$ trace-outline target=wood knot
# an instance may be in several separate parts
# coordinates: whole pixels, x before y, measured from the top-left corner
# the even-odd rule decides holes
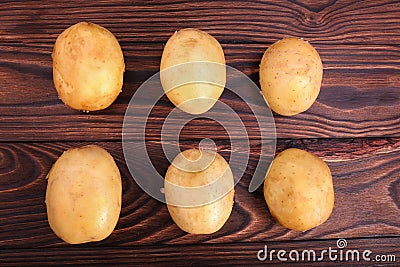
[[[292,2],[310,11],[317,13],[332,5],[337,1],[335,0],[322,0],[318,1],[312,0],[292,0]]]

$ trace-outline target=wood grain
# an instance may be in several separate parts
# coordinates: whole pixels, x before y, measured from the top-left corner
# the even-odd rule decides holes
[[[315,153],[326,161],[330,167],[334,178],[335,198],[335,208],[329,220],[319,227],[303,233],[289,230],[281,226],[270,216],[263,197],[262,188],[251,194],[246,190],[258,161],[260,142],[252,141],[249,163],[242,179],[236,187],[234,210],[226,225],[217,233],[209,235],[192,235],[184,233],[172,222],[165,205],[153,199],[142,191],[134,181],[129,173],[122,154],[121,142],[96,143],[108,150],[115,158],[123,176],[123,206],[120,219],[115,230],[111,236],[102,242],[84,245],[88,247],[152,245],[165,244],[184,245],[195,244],[253,242],[292,240],[309,240],[333,238],[354,238],[384,236],[400,237],[400,138],[384,138],[380,139],[348,139],[280,140],[277,151],[290,147],[297,147]],[[70,143],[4,143],[0,145],[1,164],[0,189],[0,248],[63,247],[67,245],[56,237],[48,226],[44,201],[46,186],[45,176],[57,157],[66,149],[83,145],[87,143],[74,142]],[[163,176],[169,164],[164,156],[159,142],[149,141],[147,147],[149,156],[157,165],[156,169]],[[245,153],[245,148],[232,152],[228,142],[221,140],[216,142],[220,153],[229,161],[231,153]],[[181,142],[180,147],[184,149],[198,145],[191,142]],[[232,169],[236,168],[238,162],[230,161]]]
[[[123,117],[132,96],[143,82],[157,72],[162,48],[162,44],[137,44],[133,50],[130,43],[123,47],[127,64],[123,92],[112,106],[105,110],[87,114],[69,109],[58,98],[52,82],[50,49],[37,47],[35,52],[29,52],[30,48],[25,46],[5,46],[0,53],[0,85],[8,90],[2,90],[0,94],[0,141],[53,141],[76,140],[86,141],[95,140],[121,140]],[[359,137],[399,136],[400,128],[400,47],[392,45],[371,45],[367,46],[343,45],[334,48],[330,45],[321,44],[317,46],[323,60],[325,68],[322,89],[317,101],[307,112],[291,117],[275,116],[278,138]],[[254,82],[258,84],[258,67],[265,45],[223,44],[226,53],[227,63],[248,75]],[[255,117],[243,101],[230,92],[228,87],[220,100],[233,108],[245,123],[250,139],[259,139],[259,132]],[[167,98],[163,96],[157,104],[148,120],[149,138],[153,140],[160,140],[160,131],[166,116],[174,107]],[[216,124],[211,121],[199,120],[188,125],[181,134],[181,138],[190,140],[194,136],[202,137],[226,138],[224,131],[215,129],[211,134],[209,130]],[[227,128],[234,129],[230,133],[231,138],[245,138],[242,130],[235,130],[236,121],[232,121],[230,116],[225,116],[226,120],[222,124]],[[139,110],[131,120],[135,121],[146,121],[146,116]],[[184,126],[182,121],[176,121],[176,127]],[[165,138],[175,138],[166,132]],[[25,97],[17,97],[16,91],[20,94]],[[261,120],[265,118],[261,112]],[[149,95],[149,99],[155,96]]]
[[[340,261],[340,252],[334,252],[333,257],[337,255],[337,261],[330,261],[327,253],[321,262],[307,261],[307,254],[305,254],[306,261],[292,262],[279,261],[275,253],[272,260],[257,261],[257,252],[267,246],[269,253],[273,248],[277,251],[281,249],[287,251],[296,250],[300,253],[305,250],[315,250],[317,257],[321,254],[322,250],[331,248],[336,249],[336,240],[319,240],[300,242],[291,241],[275,242],[268,241],[263,242],[220,244],[184,245],[176,246],[165,245],[149,246],[137,246],[122,248],[104,248],[95,250],[83,246],[53,249],[49,248],[33,249],[14,249],[0,250],[1,265],[8,266],[19,266],[23,265],[36,266],[70,265],[77,266],[95,266],[104,265],[115,266],[116,262],[120,266],[217,266],[241,266],[245,265],[260,266],[271,264],[275,266],[302,266],[337,266],[341,264],[348,266],[398,266],[400,238],[371,238],[369,239],[348,239],[346,249],[341,250],[345,253],[349,250],[357,249],[360,254],[360,261]],[[371,250],[370,261],[362,261],[362,253],[367,250]],[[388,259],[391,255],[395,256],[396,261],[377,262],[376,259],[382,259],[382,254]],[[347,259],[344,253],[343,259]],[[284,257],[288,257],[287,253]]]
[[[326,0],[315,3],[308,1],[251,1],[197,1],[193,2],[177,0],[169,1],[96,1],[96,3],[83,3],[79,0],[48,2],[34,1],[2,2],[0,13],[2,23],[0,27],[0,33],[7,43],[14,43],[37,44],[49,46],[49,41],[67,27],[82,20],[89,20],[103,25],[117,34],[123,42],[137,43],[142,42],[154,42],[163,43],[177,29],[188,27],[200,28],[206,30],[223,42],[244,43],[258,42],[263,43],[270,43],[285,36],[290,35],[307,38],[315,42],[337,44],[353,43],[362,44],[391,44],[400,42],[399,30],[400,7],[397,0],[334,1]]]
[[[337,238],[347,238],[349,249],[371,249],[374,254],[395,254],[398,263],[348,262],[341,264],[348,266],[398,266],[400,241],[400,7],[399,0],[328,0],[184,1],[180,0],[150,1],[103,0],[94,2],[82,1],[7,1],[0,2],[0,266],[22,266],[71,265],[75,266],[104,265],[118,266],[263,265],[271,262],[257,262],[256,254],[265,244],[274,249],[324,249],[335,246]],[[237,186],[233,212],[223,229],[212,235],[196,236],[184,233],[172,221],[165,206],[144,193],[130,175],[122,151],[122,124],[129,101],[141,84],[158,71],[163,46],[173,32],[186,27],[200,28],[215,36],[223,46],[227,64],[241,71],[258,85],[258,66],[264,50],[274,42],[286,36],[304,37],[320,52],[325,67],[321,92],[315,104],[305,113],[291,117],[275,116],[278,152],[290,147],[297,147],[315,153],[327,162],[333,173],[335,192],[335,208],[329,220],[315,229],[302,233],[287,230],[276,223],[269,213],[260,188],[252,194],[246,191],[261,154],[260,129],[249,106],[226,89],[220,100],[234,109],[246,127],[246,132],[222,110],[212,111],[228,118],[218,123],[209,119],[199,118],[184,125],[179,137],[168,130],[162,137],[166,147],[173,147],[173,140],[179,139],[181,149],[197,146],[202,137],[213,139],[222,155],[229,160],[233,153],[245,155],[245,140],[250,139],[250,157],[246,168],[241,169],[234,159],[230,163],[233,169],[244,171],[243,177]],[[48,226],[44,200],[47,183],[45,177],[51,166],[64,150],[87,144],[97,144],[107,149],[115,158],[123,176],[123,207],[120,220],[113,234],[102,242],[70,246],[58,239]],[[51,52],[57,36],[66,28],[80,21],[90,21],[106,27],[116,35],[122,47],[126,64],[123,91],[112,106],[105,110],[87,114],[67,108],[57,97],[52,81]],[[161,148],[161,128],[173,106],[165,96],[159,100],[148,119],[140,108],[131,118],[132,125],[146,121],[146,149],[157,171],[163,176],[169,164]],[[128,133],[133,149],[138,149],[142,135]],[[337,266],[338,262],[306,262],[307,266]],[[183,127],[183,120],[174,120],[171,128]],[[238,140],[239,148],[232,148],[232,140]],[[273,265],[288,266],[274,259]],[[149,175],[140,168],[143,178]]]
[[[400,124],[400,48],[398,44],[400,33],[400,5],[395,1],[382,0],[376,1],[294,1],[254,1],[250,4],[246,1],[203,1],[199,2],[173,1],[158,2],[100,1],[93,4],[70,1],[45,2],[37,1],[3,2],[0,6],[0,89],[0,141],[69,141],[120,140],[123,117],[130,99],[139,86],[148,78],[158,71],[163,45],[175,30],[186,27],[197,27],[211,33],[222,43],[228,64],[249,75],[254,82],[258,83],[258,67],[262,54],[271,43],[285,36],[299,36],[311,41],[320,53],[324,63],[325,71],[321,93],[316,103],[305,113],[291,117],[276,116],[277,134],[279,138],[318,138],[399,136]],[[110,29],[118,37],[125,55],[126,71],[123,92],[111,107],[103,111],[87,114],[71,110],[58,100],[52,81],[50,55],[56,38],[66,27],[83,20],[98,23]],[[241,101],[232,97],[228,91],[220,100],[232,106],[246,123],[250,139],[258,139],[259,133],[254,118]],[[146,137],[158,141],[163,118],[174,107],[164,96],[147,122],[151,133]],[[225,131],[208,131],[215,123],[200,120],[187,126],[181,134],[181,139],[189,139],[196,135],[200,138],[211,136],[226,139]],[[232,131],[231,138],[246,138],[241,131]],[[147,120],[139,114],[135,120]]]

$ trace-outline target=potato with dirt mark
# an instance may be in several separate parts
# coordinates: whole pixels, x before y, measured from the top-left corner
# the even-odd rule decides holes
[[[319,94],[322,81],[323,67],[321,59],[318,53],[311,44],[302,39],[296,38],[285,38],[270,46],[263,55],[260,66],[260,84],[265,100],[273,111],[281,115],[290,116],[303,112],[310,108],[317,98]]]
[[[53,78],[54,84],[60,99],[68,106],[74,109],[86,111],[94,111],[104,109],[111,105],[120,93],[123,82],[123,76],[125,68],[123,54],[120,46],[114,35],[106,29],[96,24],[85,22],[81,22],[70,27],[60,34],[55,43],[52,55],[53,63]]]
[[[294,148],[290,148],[282,152],[274,159],[268,172],[264,184],[264,196],[271,214],[281,225],[294,230],[305,231],[317,226],[325,222],[329,218],[334,206],[334,191],[331,173],[329,168],[323,160],[309,152]]]

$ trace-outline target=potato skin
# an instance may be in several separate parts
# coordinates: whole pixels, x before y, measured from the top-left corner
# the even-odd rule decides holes
[[[262,92],[267,102],[272,110],[281,115],[290,116],[306,111],[315,101],[319,94],[322,80],[323,70],[322,62],[318,53],[308,42],[301,39],[290,37],[292,38],[285,38],[275,43],[267,49],[262,58],[260,66],[260,81]]]
[[[80,22],[70,27],[60,34],[55,43],[52,55],[53,63],[53,78],[54,84],[60,99],[68,106],[74,109],[86,111],[94,111],[103,109],[111,105],[121,91],[125,66],[122,50],[115,36],[108,30],[96,24],[84,22]]]
[[[299,149],[291,148],[280,153],[273,161],[264,183],[264,196],[272,216],[282,225],[293,230],[304,231],[308,230],[321,224],[328,219],[333,209],[334,203],[334,192],[332,178],[330,170],[326,163],[318,157],[308,152]]]
[[[206,150],[190,149],[182,152],[181,155],[190,160],[195,160],[202,156],[207,158],[214,157],[206,167],[200,171],[195,171],[200,165],[196,163],[192,166],[188,168],[192,171],[185,171],[177,167],[182,162],[179,156],[176,157],[166,173],[165,180],[175,185],[186,187],[197,187],[206,185],[211,183],[218,178],[223,179],[222,186],[225,186],[225,195],[220,195],[213,190],[206,191],[207,196],[200,196],[214,200],[207,204],[199,206],[180,206],[170,205],[170,200],[174,197],[183,197],[174,195],[176,193],[166,181],[165,186],[165,194],[169,213],[176,224],[183,230],[189,233],[196,234],[209,234],[218,231],[225,223],[228,219],[231,213],[234,201],[234,182],[231,170],[224,158],[217,153],[212,152],[208,153]],[[182,201],[189,203],[189,198]]]
[[[161,60],[160,69],[160,77],[163,88],[167,96],[174,105],[186,112],[192,114],[200,114],[209,110],[215,103],[221,95],[224,89],[226,82],[226,73],[224,53],[220,44],[216,39],[207,33],[197,29],[187,28],[174,33],[165,45]],[[218,64],[187,64],[183,67],[166,70],[169,68],[181,64],[194,62],[213,62]],[[193,83],[183,85],[182,85],[185,80]],[[196,81],[205,81],[210,83],[196,83]]]
[[[55,234],[66,242],[72,244],[76,244],[103,240],[111,234],[117,223],[121,208],[122,186],[120,173],[111,155],[102,148],[94,145],[90,145],[79,148],[75,148],[65,151],[61,157],[55,162],[48,175],[48,183],[46,193],[46,202],[48,221],[51,228]]]

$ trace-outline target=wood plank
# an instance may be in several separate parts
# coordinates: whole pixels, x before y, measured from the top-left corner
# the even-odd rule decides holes
[[[361,139],[325,139],[279,140],[277,152],[292,146],[305,149],[323,158],[330,166],[333,176],[335,191],[335,207],[329,220],[321,226],[303,233],[289,230],[281,226],[270,216],[263,197],[262,188],[251,194],[246,190],[258,161],[260,152],[260,142],[252,140],[250,158],[243,177],[236,188],[234,209],[228,221],[219,232],[209,235],[192,235],[184,233],[172,222],[165,205],[153,199],[142,191],[134,181],[129,173],[123,156],[120,142],[101,142],[97,143],[108,150],[115,158],[123,177],[123,206],[121,216],[116,228],[112,235],[102,242],[86,245],[90,247],[106,246],[119,247],[142,245],[177,244],[183,245],[196,244],[250,242],[347,238],[386,236],[400,237],[400,138]],[[63,247],[67,245],[56,237],[48,226],[44,201],[46,186],[45,176],[56,159],[66,149],[83,145],[88,143],[75,142],[45,143],[0,143],[0,203],[0,248]],[[160,174],[164,175],[169,164],[163,153],[160,142],[150,141],[146,145],[151,159]],[[228,161],[232,153],[244,153],[245,148],[232,151],[229,142],[222,140],[216,140],[218,150]],[[180,143],[182,149],[197,146],[194,142],[184,141]],[[235,172],[237,162],[231,160],[230,165]]]
[[[345,265],[350,266],[398,266],[400,255],[400,87],[400,8],[398,0],[332,1],[291,0],[221,1],[133,1],[120,0],[88,2],[76,1],[7,1],[0,2],[0,204],[0,266],[93,265],[129,266],[248,265],[272,265],[287,266],[288,262],[273,261],[259,262],[255,255],[267,243],[269,249],[310,249],[321,250],[336,246],[337,238],[347,238],[348,249],[372,249],[373,255],[394,255],[398,262],[334,262],[324,259],[323,266]],[[163,46],[173,31],[186,27],[195,27],[208,31],[220,41],[226,54],[227,64],[242,71],[258,84],[258,65],[265,48],[284,36],[298,36],[309,40],[319,51],[324,63],[324,77],[321,94],[309,112],[293,117],[276,116],[278,152],[290,147],[305,149],[322,157],[333,171],[335,191],[335,208],[329,220],[315,229],[302,233],[287,230],[276,223],[269,213],[260,187],[254,194],[246,191],[257,165],[261,151],[260,130],[248,106],[227,90],[220,100],[234,108],[246,127],[247,134],[222,110],[212,112],[228,119],[220,122],[227,129],[210,120],[200,118],[186,125],[179,136],[181,149],[195,147],[202,138],[213,138],[220,152],[228,161],[233,153],[245,155],[246,139],[250,139],[250,158],[241,181],[236,188],[234,210],[226,225],[214,235],[198,236],[183,233],[172,221],[165,206],[144,193],[134,181],[126,165],[121,146],[123,116],[131,97],[145,80],[158,71]],[[123,209],[116,229],[111,236],[102,242],[71,246],[58,239],[48,226],[44,201],[46,185],[46,173],[65,149],[93,143],[101,145],[115,157],[123,178]],[[126,70],[123,92],[111,107],[103,111],[87,114],[71,110],[58,100],[52,82],[50,55],[56,38],[65,28],[79,21],[92,21],[110,29],[120,41],[126,60]],[[164,174],[169,164],[161,148],[161,128],[173,106],[164,96],[153,110],[147,124],[146,149],[159,174]],[[170,148],[178,135],[167,131],[163,136],[163,144]],[[135,154],[139,147],[141,135],[129,134]],[[143,111],[139,110],[132,118],[133,124],[147,120]],[[321,262],[289,263],[293,265],[321,266]],[[172,121],[173,129],[182,126],[182,120]],[[238,162],[231,160],[232,169],[239,172]],[[149,173],[139,167],[141,177],[149,177]],[[234,149],[229,138],[242,145]]]
[[[321,43],[341,44],[346,43],[375,44],[391,44],[400,42],[400,7],[396,0],[336,1],[254,1],[250,4],[246,1],[210,1],[192,2],[176,0],[163,2],[155,1],[99,1],[95,4],[73,0],[52,2],[31,1],[5,2],[0,6],[0,15],[2,23],[0,25],[0,36],[7,42],[20,44],[21,42],[31,44],[36,42],[45,45],[65,28],[79,21],[86,20],[101,24],[113,31],[125,42],[163,42],[177,29],[189,27],[194,27],[206,30],[222,41],[252,43],[250,42],[270,43],[287,35],[303,37]]]
[[[120,266],[192,266],[228,265],[241,266],[245,265],[258,266],[264,266],[270,264],[277,266],[310,266],[336,266],[340,264],[347,266],[398,266],[400,255],[400,238],[373,238],[369,239],[348,239],[346,248],[333,252],[332,258],[337,257],[337,261],[331,261],[328,254],[324,254],[321,261],[309,261],[306,253],[304,261],[291,261],[288,257],[289,251],[295,250],[301,254],[305,250],[314,250],[317,258],[321,256],[322,249],[337,249],[336,240],[311,240],[303,242],[293,241],[273,242],[269,241],[261,242],[220,244],[178,245],[136,246],[132,247],[116,248],[107,247],[71,246],[63,248],[46,248],[12,249],[0,250],[1,264],[5,266],[51,266],[63,264],[77,266],[93,266],[106,265],[115,266],[116,262]],[[276,250],[271,260],[261,261],[257,259],[257,252],[263,249],[266,244],[268,251]],[[360,260],[352,260],[350,253],[346,259],[346,252],[357,249],[359,253]],[[279,261],[276,253],[280,250],[288,251],[285,256],[289,261]],[[363,252],[368,250],[372,251],[371,255],[364,254],[371,261],[365,261],[362,256]],[[340,260],[340,250],[343,253],[342,260]],[[382,259],[386,259],[385,263],[380,260]]]
[[[52,82],[50,48],[37,47],[30,52],[30,47],[6,45],[0,52],[0,87],[5,89],[0,92],[0,141],[58,141],[71,140],[120,140],[123,117],[130,99],[137,89],[144,81],[157,72],[162,48],[162,44],[138,44],[133,47],[129,44],[123,44],[127,65],[123,92],[112,106],[105,110],[87,114],[69,109],[58,98]],[[342,45],[333,48],[329,45],[322,44],[317,46],[323,60],[325,69],[321,92],[315,104],[305,113],[290,117],[275,115],[278,138],[359,137],[400,136],[400,47],[395,45]],[[257,44],[223,44],[226,53],[227,63],[248,75],[254,82],[258,84],[258,64],[266,46]],[[243,120],[251,139],[259,139],[259,131],[254,116],[242,101],[227,90],[220,99],[234,109]],[[223,130],[215,129],[213,121],[200,120],[187,125],[181,135],[181,139],[190,139],[194,136],[205,137],[228,138]],[[173,106],[165,96],[158,103],[148,120],[149,138],[153,140],[160,140],[160,133],[163,121]],[[222,124],[229,128],[233,128],[238,122],[229,120],[232,116],[225,116],[228,120]],[[231,138],[245,138],[241,130],[230,132]],[[141,121],[145,120],[145,115],[138,112],[133,120]],[[176,121],[177,127],[182,125],[182,121]],[[165,138],[175,138],[166,133]]]

